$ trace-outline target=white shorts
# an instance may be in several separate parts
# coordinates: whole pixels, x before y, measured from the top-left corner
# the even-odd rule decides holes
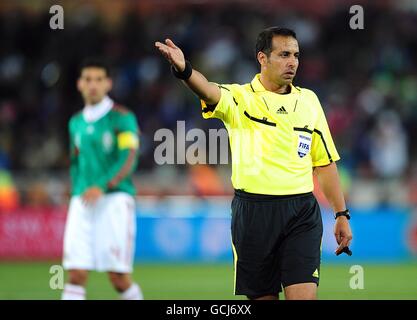
[[[131,195],[121,192],[103,195],[94,206],[86,206],[82,201],[81,196],[73,196],[71,199],[66,224],[64,238],[64,246],[63,265],[64,269],[74,269],[104,271],[109,271],[121,273],[131,273],[133,265],[134,251],[136,230],[135,209],[135,200]]]

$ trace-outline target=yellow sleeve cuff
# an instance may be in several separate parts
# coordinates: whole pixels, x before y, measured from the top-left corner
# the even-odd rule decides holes
[[[204,100],[200,100],[201,105],[202,109],[202,115],[204,119],[208,119],[213,117],[214,111],[210,111],[208,106],[206,104]]]
[[[341,159],[339,158],[341,157],[337,156],[331,159],[333,160],[331,161],[327,159],[320,160],[315,162],[313,162],[312,166],[315,167],[325,166],[337,161]]]

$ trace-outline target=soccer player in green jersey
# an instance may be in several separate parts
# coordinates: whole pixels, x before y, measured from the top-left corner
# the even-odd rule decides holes
[[[84,109],[72,116],[69,124],[72,191],[65,231],[63,265],[68,272],[68,280],[62,295],[62,299],[85,299],[86,294],[85,289],[89,270],[108,272],[111,283],[120,294],[121,299],[136,300],[144,299],[139,284],[133,283],[131,277],[136,229],[135,220],[135,189],[131,176],[136,167],[139,144],[139,131],[135,115],[125,108],[115,103],[107,94],[113,88],[107,65],[99,59],[91,59],[83,63],[77,85],[85,104]]]

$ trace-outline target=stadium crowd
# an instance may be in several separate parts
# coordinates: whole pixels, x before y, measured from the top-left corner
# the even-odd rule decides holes
[[[290,27],[296,31],[301,51],[300,65],[295,84],[315,91],[320,98],[341,157],[342,176],[347,190],[360,202],[362,193],[374,194],[378,202],[417,202],[417,119],[417,27],[417,12],[385,0],[384,6],[365,6],[365,30],[352,30],[349,26],[350,15],[345,6],[326,12],[303,10],[294,11],[265,5],[261,2],[228,2],[211,6],[203,3],[183,4],[180,9],[170,6],[159,10],[155,6],[118,11],[111,15],[102,15],[91,6],[76,6],[66,17],[64,30],[50,30],[49,25],[49,11],[18,7],[12,10],[0,10],[0,163],[0,169],[11,173],[10,187],[16,184],[21,203],[60,203],[68,190],[68,143],[67,124],[70,116],[83,107],[75,85],[78,64],[86,56],[105,56],[113,66],[114,87],[112,97],[130,108],[136,113],[141,129],[141,153],[137,181],[139,193],[150,194],[158,193],[213,194],[227,194],[231,193],[228,166],[201,166],[201,171],[186,165],[156,165],[153,152],[158,143],[154,141],[154,133],[161,128],[176,130],[178,120],[185,120],[186,128],[222,128],[220,121],[203,121],[198,99],[186,91],[170,74],[168,65],[155,51],[153,42],[170,37],[183,48],[188,59],[212,81],[223,83],[242,83],[250,81],[258,69],[254,56],[254,45],[257,33],[267,26],[278,25]],[[207,184],[198,183],[201,176],[217,187],[206,190]]]

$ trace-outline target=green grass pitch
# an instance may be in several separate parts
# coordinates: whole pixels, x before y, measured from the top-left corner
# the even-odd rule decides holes
[[[158,264],[142,263],[135,266],[134,279],[140,283],[146,299],[195,299],[199,300],[208,299],[245,299],[245,297],[233,295],[233,264]],[[417,262],[400,264],[366,264],[362,265],[364,272],[364,289],[351,289],[349,285],[350,280],[353,275],[349,273],[350,266],[337,264],[322,264],[319,292],[319,299],[417,299]],[[51,266],[59,263],[49,262],[0,262],[0,299],[60,299],[61,290],[51,290],[49,284],[51,275],[49,271]],[[87,299],[118,299],[118,295],[113,290],[108,281],[105,273],[91,272],[87,289]]]

